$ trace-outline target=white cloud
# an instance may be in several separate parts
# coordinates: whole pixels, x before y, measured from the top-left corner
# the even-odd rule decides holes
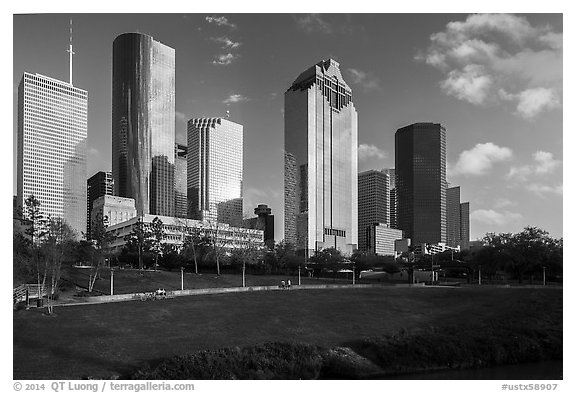
[[[89,156],[95,157],[99,157],[100,155],[100,154],[99,150],[93,147],[89,147],[87,152]]]
[[[554,195],[563,196],[563,185],[551,186],[540,184],[533,183],[535,184],[530,184],[525,188],[535,194],[541,198],[546,198],[547,195]]]
[[[229,97],[222,101],[225,104],[235,103],[242,102],[250,100],[246,97],[240,94],[231,94]]]
[[[474,175],[478,176],[487,174],[493,166],[496,163],[512,159],[513,154],[510,148],[498,146],[490,142],[486,143],[478,144],[471,149],[463,151],[460,155],[458,160],[455,165],[449,167],[449,176],[466,175]]]
[[[552,174],[561,164],[560,160],[554,159],[553,153],[542,151],[536,151],[532,156],[535,163],[531,165],[525,165],[518,167],[511,167],[506,177],[509,179],[520,181],[524,181],[534,175]]]
[[[449,22],[444,31],[431,34],[429,47],[424,51],[419,52],[415,59],[440,70],[446,77],[439,83],[443,91],[447,94],[476,105],[509,101],[516,103],[516,115],[529,120],[541,113],[561,106],[560,100],[562,88],[562,33],[554,31],[550,26],[532,26],[525,17],[502,14],[480,14],[468,16],[465,21]]]
[[[308,34],[317,32],[329,34],[333,32],[333,27],[318,14],[309,14],[307,15],[293,16],[299,28]]]
[[[470,215],[471,219],[485,224],[501,226],[510,223],[517,222],[522,219],[522,215],[520,213],[516,213],[507,211],[501,213],[491,209],[487,210],[483,209],[473,211]]]
[[[214,59],[212,63],[218,65],[223,65],[225,66],[230,64],[239,57],[239,55],[235,55],[231,53],[226,53],[228,54],[222,54],[217,56],[215,60]]]
[[[481,66],[471,64],[464,67],[464,70],[453,70],[448,73],[448,77],[440,83],[441,88],[446,94],[451,95],[461,100],[464,100],[474,104],[480,104],[484,103],[491,87],[493,83],[492,78],[488,75],[484,73]]]
[[[358,147],[358,157],[359,161],[363,161],[374,158],[377,159],[383,159],[387,158],[388,154],[383,150],[374,145],[368,144],[360,144]]]
[[[225,16],[217,17],[208,16],[204,19],[209,23],[213,23],[219,26],[226,26],[234,29],[238,27],[234,24],[228,21],[228,20]]]
[[[227,49],[234,49],[238,48],[241,44],[240,42],[235,42],[230,39],[231,38],[225,37],[214,37],[216,38],[212,38],[212,40],[223,44],[222,48]]]
[[[531,119],[547,109],[552,109],[560,106],[560,102],[558,99],[554,90],[547,88],[543,88],[539,88],[529,89],[525,90],[518,94],[518,99],[517,112],[523,117],[527,119]]]
[[[351,77],[352,83],[359,85],[363,88],[364,91],[370,91],[378,89],[380,87],[379,83],[379,79],[363,71],[357,69],[349,68],[348,71]]]
[[[553,154],[549,152],[542,151],[538,151],[533,154],[533,158],[537,163],[535,167],[535,172],[538,174],[546,174],[551,173],[562,163],[558,160],[554,159]]]
[[[504,207],[514,206],[515,204],[514,202],[506,198],[499,198],[495,200],[494,205],[495,208],[506,208]]]

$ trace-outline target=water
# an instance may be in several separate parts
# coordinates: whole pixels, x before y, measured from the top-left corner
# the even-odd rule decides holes
[[[383,379],[406,380],[563,380],[563,363],[560,359],[559,361],[547,361],[535,363],[530,363],[514,365],[506,365],[477,369],[449,370],[427,372],[415,374],[408,374],[391,377],[386,377]]]

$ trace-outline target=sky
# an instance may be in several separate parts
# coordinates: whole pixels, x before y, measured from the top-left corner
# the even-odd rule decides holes
[[[176,140],[185,143],[186,121],[191,118],[224,116],[229,109],[230,120],[244,125],[244,174],[243,187],[245,212],[251,214],[258,203],[268,204],[275,216],[276,240],[283,239],[283,94],[301,72],[323,59],[332,58],[339,62],[344,79],[350,85],[358,115],[359,170],[394,168],[394,134],[399,127],[418,122],[440,122],[447,130],[447,179],[451,186],[461,186],[461,202],[470,201],[471,241],[489,232],[517,232],[527,225],[542,227],[557,239],[563,235],[563,14],[286,14],[89,14],[59,14],[13,15],[13,195],[16,191],[17,87],[25,71],[68,81],[68,61],[69,19],[73,18],[74,85],[88,91],[88,177],[101,170],[111,171],[111,89],[112,41],[123,32],[142,32],[176,50]]]

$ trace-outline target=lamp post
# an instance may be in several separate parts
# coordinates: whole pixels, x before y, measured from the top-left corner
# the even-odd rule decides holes
[[[181,290],[184,290],[184,267],[181,267]]]
[[[547,285],[546,284],[546,266],[543,266],[543,286]]]
[[[242,270],[242,287],[245,287],[246,286],[245,279],[245,270],[246,266],[245,265],[245,261],[243,261]]]
[[[298,284],[300,287],[301,283],[301,266],[298,266]]]
[[[111,276],[110,277],[110,294],[113,295],[114,293],[114,271],[112,268],[110,271]]]
[[[352,279],[352,285],[355,285],[355,265],[353,265],[352,268],[352,274],[353,272]]]
[[[481,265],[479,265],[478,281],[478,284],[481,285]]]

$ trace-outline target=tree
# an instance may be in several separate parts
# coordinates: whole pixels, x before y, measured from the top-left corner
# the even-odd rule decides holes
[[[42,283],[43,288],[48,280],[49,286],[47,293],[47,307],[49,315],[53,313],[53,301],[58,294],[58,290],[61,276],[61,268],[65,258],[71,254],[75,241],[76,234],[68,224],[61,218],[53,218],[49,220],[47,236],[39,247],[42,255],[44,272]]]
[[[112,233],[107,231],[108,223],[108,217],[99,212],[92,223],[90,237],[95,247],[92,251],[90,257],[91,265],[94,272],[90,275],[88,292],[92,292],[93,287],[98,277],[100,268],[104,265],[108,251],[108,247],[115,237]]]
[[[133,250],[137,251],[138,255],[138,265],[140,270],[143,270],[142,254],[150,250],[150,240],[152,236],[151,232],[146,228],[140,218],[134,225],[131,233],[125,236],[126,244],[126,248],[129,250]]]
[[[326,248],[315,252],[313,256],[310,258],[310,262],[314,264],[318,268],[318,273],[327,268],[333,270],[335,276],[336,272],[340,267],[344,259],[339,250],[335,248]]]
[[[483,237],[485,247],[475,254],[473,258],[474,265],[482,265],[483,271],[490,271],[503,270],[508,272],[521,283],[527,274],[531,278],[550,262],[555,261],[556,269],[560,264],[560,272],[562,261],[562,241],[553,239],[548,232],[537,227],[527,226],[520,232],[515,234],[509,233],[488,233]]]
[[[164,229],[163,222],[156,216],[151,223],[151,248],[155,254],[155,270],[158,264],[158,257],[162,252],[162,242],[164,238]]]

